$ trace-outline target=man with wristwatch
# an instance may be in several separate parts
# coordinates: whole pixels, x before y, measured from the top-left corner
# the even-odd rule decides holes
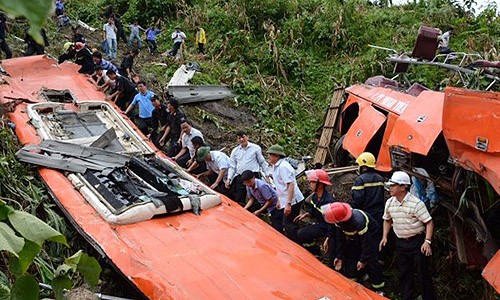
[[[418,273],[418,281],[420,281],[422,300],[432,300],[436,299],[435,292],[429,270],[432,248],[431,248],[434,226],[432,218],[423,202],[415,196],[409,193],[411,182],[410,177],[407,173],[400,171],[395,171],[388,183],[391,197],[386,201],[383,219],[383,235],[379,246],[379,250],[386,245],[391,225],[396,235],[396,259],[400,275],[400,284],[402,291],[402,300],[416,299],[413,293],[414,288],[413,275],[414,270]]]

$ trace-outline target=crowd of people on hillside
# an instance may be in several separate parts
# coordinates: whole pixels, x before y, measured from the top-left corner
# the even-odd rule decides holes
[[[418,273],[423,300],[436,299],[429,270],[433,232],[433,221],[425,204],[408,191],[411,184],[410,175],[401,171],[394,172],[388,183],[375,171],[376,161],[374,154],[366,152],[356,157],[360,175],[355,180],[352,189],[352,199],[337,199],[328,190],[331,182],[326,170],[319,168],[305,172],[312,195],[306,198],[298,185],[293,161],[288,157],[284,148],[276,144],[267,148],[265,157],[260,145],[250,142],[248,132],[238,131],[235,136],[238,145],[232,149],[229,155],[208,145],[201,130],[194,127],[180,107],[178,100],[168,95],[160,95],[152,91],[145,82],[139,79],[134,68],[134,62],[144,44],[140,31],[145,33],[144,39],[152,56],[157,53],[156,37],[163,32],[155,25],[144,30],[136,20],[129,26],[130,34],[126,37],[123,25],[110,6],[104,15],[107,20],[102,29],[102,51],[90,47],[78,27],[73,27],[71,36],[64,44],[64,53],[58,58],[59,64],[71,59],[80,66],[79,72],[86,75],[95,88],[106,93],[105,100],[113,102],[127,115],[131,115],[138,128],[158,148],[188,172],[205,181],[214,190],[229,197],[257,216],[267,215],[273,228],[301,246],[320,241],[331,262],[331,267],[352,279],[360,280],[366,273],[374,290],[382,294],[386,283],[381,266],[392,227],[394,233],[396,259],[400,272],[402,299],[414,299],[413,272]],[[171,36],[173,47],[167,52],[167,56],[176,57],[186,39],[186,34],[177,26]],[[0,47],[9,59],[12,54],[5,40],[5,33],[8,29],[5,16],[0,17]],[[196,30],[196,45],[199,53],[205,54],[206,34],[199,25]],[[118,68],[114,63],[118,55],[119,38],[129,49]],[[26,55],[44,53],[43,46],[31,39]],[[58,0],[55,5],[57,17],[66,16],[63,0]],[[388,186],[391,197],[386,202],[383,189]],[[137,110],[137,116],[132,114]]]

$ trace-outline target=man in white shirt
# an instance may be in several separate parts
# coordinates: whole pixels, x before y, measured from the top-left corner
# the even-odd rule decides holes
[[[172,39],[174,43],[173,47],[168,53],[169,56],[176,56],[182,44],[186,38],[186,36],[184,32],[182,32],[179,26],[176,26],[175,29],[176,30],[172,33],[171,38]]]
[[[178,165],[184,168],[189,167],[194,161],[196,157],[196,150],[191,140],[194,136],[199,136],[203,139],[203,134],[198,130],[192,127],[186,119],[182,119],[181,122],[181,129],[182,133],[180,139],[180,143],[182,148],[179,153],[171,158],[178,163]]]
[[[256,178],[260,178],[260,170],[266,175],[266,179],[270,178],[269,171],[269,167],[262,153],[261,147],[248,141],[248,135],[243,130],[236,133],[239,145],[232,150],[230,157],[231,164],[228,173],[228,177],[226,181],[226,188],[230,189],[230,198],[245,207],[246,197],[246,187],[241,179],[241,175],[244,171],[249,170],[255,173]]]
[[[406,172],[400,171],[395,171],[387,184],[389,185],[391,198],[386,201],[384,213],[383,234],[379,247],[379,251],[386,245],[391,226],[396,236],[396,261],[398,266],[400,279],[400,284],[402,295],[401,299],[406,300],[414,299],[414,271],[418,274],[417,278],[420,283],[422,300],[435,300],[436,296],[429,268],[432,251],[431,247],[434,228],[434,224],[432,218],[423,202],[418,198],[409,193],[411,182],[410,176]]]
[[[227,178],[227,174],[230,164],[230,158],[224,153],[220,151],[210,151],[210,147],[206,146],[202,146],[197,151],[197,162],[205,161],[206,165],[207,171],[201,173],[195,176],[199,178],[203,176],[208,176],[210,183],[210,188],[215,190],[218,192],[226,195],[228,191],[225,187],[224,183]],[[217,174],[216,180],[210,180],[210,175]]]
[[[108,47],[108,51],[107,53],[109,60],[115,59],[117,54],[117,42],[116,33],[117,29],[114,23],[114,21],[112,17],[108,18],[108,23],[104,24],[103,29],[105,38],[107,42]]]
[[[269,163],[273,166],[273,181],[275,185],[278,196],[278,202],[275,209],[283,210],[283,226],[287,237],[294,241],[297,241],[297,236],[298,224],[294,223],[294,219],[299,215],[301,207],[304,197],[300,190],[296,181],[296,173],[293,167],[284,159],[286,155],[282,146],[276,145],[272,145],[267,151]]]

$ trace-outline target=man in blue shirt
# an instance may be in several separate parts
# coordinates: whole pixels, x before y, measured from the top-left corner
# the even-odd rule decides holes
[[[155,26],[151,26],[153,27],[147,29],[145,33],[146,35],[146,41],[149,46],[150,53],[153,55],[156,54],[157,47],[156,40],[156,36],[162,31],[158,29],[155,29]]]
[[[244,185],[246,186],[248,201],[245,206],[245,209],[250,210],[255,204],[257,200],[259,208],[252,213],[257,216],[266,211],[271,215],[271,223],[274,228],[281,233],[283,233],[283,210],[276,209],[276,206],[278,199],[277,193],[272,186],[263,180],[255,178],[254,172],[247,170],[242,173],[241,177]]]
[[[149,134],[149,129],[154,127],[154,124],[152,116],[154,109],[155,109],[152,100],[154,94],[147,89],[146,83],[141,81],[137,83],[137,88],[139,92],[135,96],[130,104],[126,109],[125,114],[130,113],[135,105],[139,104],[139,120],[137,126],[145,136]]]

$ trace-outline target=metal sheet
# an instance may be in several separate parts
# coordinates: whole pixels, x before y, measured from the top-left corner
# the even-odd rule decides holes
[[[397,146],[406,149],[410,152],[423,155],[427,155],[434,142],[442,130],[442,120],[443,100],[444,96],[442,92],[424,91],[413,102],[409,103],[408,108],[400,115],[395,124],[392,133],[387,142],[389,146]]]
[[[498,128],[500,128],[500,93],[472,91],[456,88],[446,88],[443,111],[443,133],[450,152],[451,157],[461,166],[466,169],[475,171],[489,182],[498,193],[500,193],[500,140],[498,137]]]
[[[359,155],[364,152],[369,142],[386,121],[386,117],[380,112],[371,106],[366,106],[360,111],[359,115],[347,132],[342,146],[351,153],[354,157],[360,156]]]
[[[169,93],[176,98],[177,98],[180,104],[193,103],[226,99],[235,96],[227,86],[213,86],[209,85],[201,86],[186,85],[184,86],[169,86]]]
[[[498,293],[500,293],[500,251],[498,251],[488,263],[482,272],[482,276],[493,286]]]

